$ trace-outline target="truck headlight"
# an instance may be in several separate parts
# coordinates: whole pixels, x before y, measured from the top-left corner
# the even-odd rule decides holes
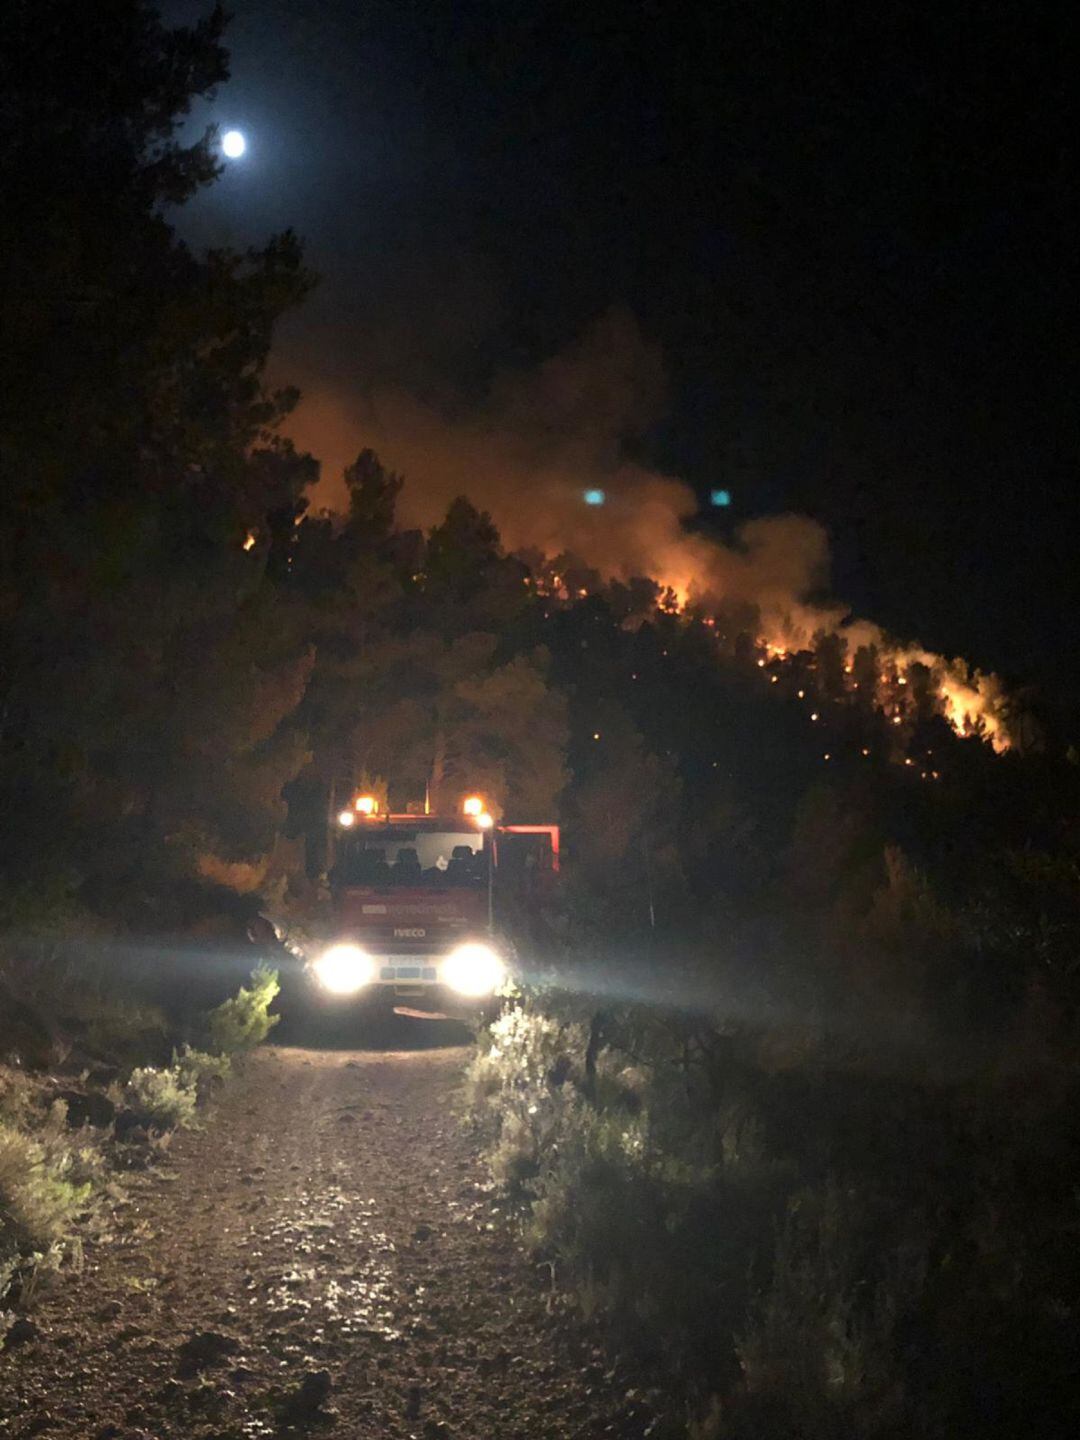
[[[447,957],[442,966],[442,980],[451,988],[464,996],[477,998],[490,995],[503,980],[506,968],[496,951],[489,945],[482,943],[468,943],[460,946]]]
[[[341,995],[354,994],[374,978],[374,964],[370,956],[354,944],[342,943],[325,950],[313,963],[312,968],[316,979],[323,989],[332,994]]]

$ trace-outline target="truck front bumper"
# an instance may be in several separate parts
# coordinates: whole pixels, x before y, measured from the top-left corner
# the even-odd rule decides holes
[[[497,1014],[501,1003],[497,996],[465,997],[441,984],[371,983],[355,993],[347,996],[330,994],[309,979],[302,1002],[305,1008],[320,1015],[344,1018],[351,1015],[361,1018],[392,1014],[418,1019],[475,1021],[491,1019]]]

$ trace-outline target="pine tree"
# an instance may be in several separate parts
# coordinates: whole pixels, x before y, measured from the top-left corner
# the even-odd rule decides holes
[[[16,5],[5,31],[4,107],[10,120],[1,149],[0,286],[0,534],[2,538],[0,858],[12,883],[38,890],[56,880],[85,900],[126,872],[148,885],[193,868],[203,847],[242,851],[263,845],[280,808],[277,791],[297,762],[298,742],[287,738],[289,703],[296,704],[308,646],[292,629],[273,571],[285,569],[281,516],[296,514],[315,467],[273,432],[296,396],[268,390],[263,377],[275,320],[310,288],[296,237],[288,232],[243,255],[220,251],[198,257],[180,242],[163,213],[215,179],[213,134],[182,145],[177,130],[192,101],[228,77],[221,9],[193,28],[168,29],[150,6],[127,0],[100,9],[61,0]]]

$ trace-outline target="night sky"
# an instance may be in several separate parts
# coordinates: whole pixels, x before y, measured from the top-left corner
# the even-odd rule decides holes
[[[311,392],[360,397],[373,386],[395,385],[448,412],[481,402],[494,376],[537,367],[615,306],[629,311],[664,358],[667,399],[627,443],[647,464],[687,479],[703,497],[722,484],[734,502],[712,525],[795,509],[823,521],[832,536],[834,593],[897,633],[1037,685],[1050,700],[1080,701],[1075,560],[1079,537],[1076,328],[1074,50],[1066,5],[589,4],[304,0],[236,0],[230,36],[234,79],[193,120],[243,128],[251,149],[182,220],[192,240],[246,243],[290,224],[304,237],[321,289],[281,335],[277,367]],[[184,1],[164,7],[169,19],[189,19],[204,7]]]

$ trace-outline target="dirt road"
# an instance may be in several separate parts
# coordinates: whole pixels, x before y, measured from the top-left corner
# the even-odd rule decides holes
[[[41,1333],[0,1357],[0,1435],[18,1437],[235,1440],[324,1433],[350,1437],[530,1437],[640,1436],[649,1419],[626,1393],[632,1381],[611,1371],[594,1342],[551,1301],[546,1274],[524,1255],[490,1195],[479,1158],[458,1124],[452,1102],[467,1052],[459,1049],[385,1053],[281,1050],[263,1050],[225,1091],[205,1129],[178,1135],[159,1173],[132,1178],[110,1242],[87,1248],[83,1272],[43,1300],[33,1317]]]

